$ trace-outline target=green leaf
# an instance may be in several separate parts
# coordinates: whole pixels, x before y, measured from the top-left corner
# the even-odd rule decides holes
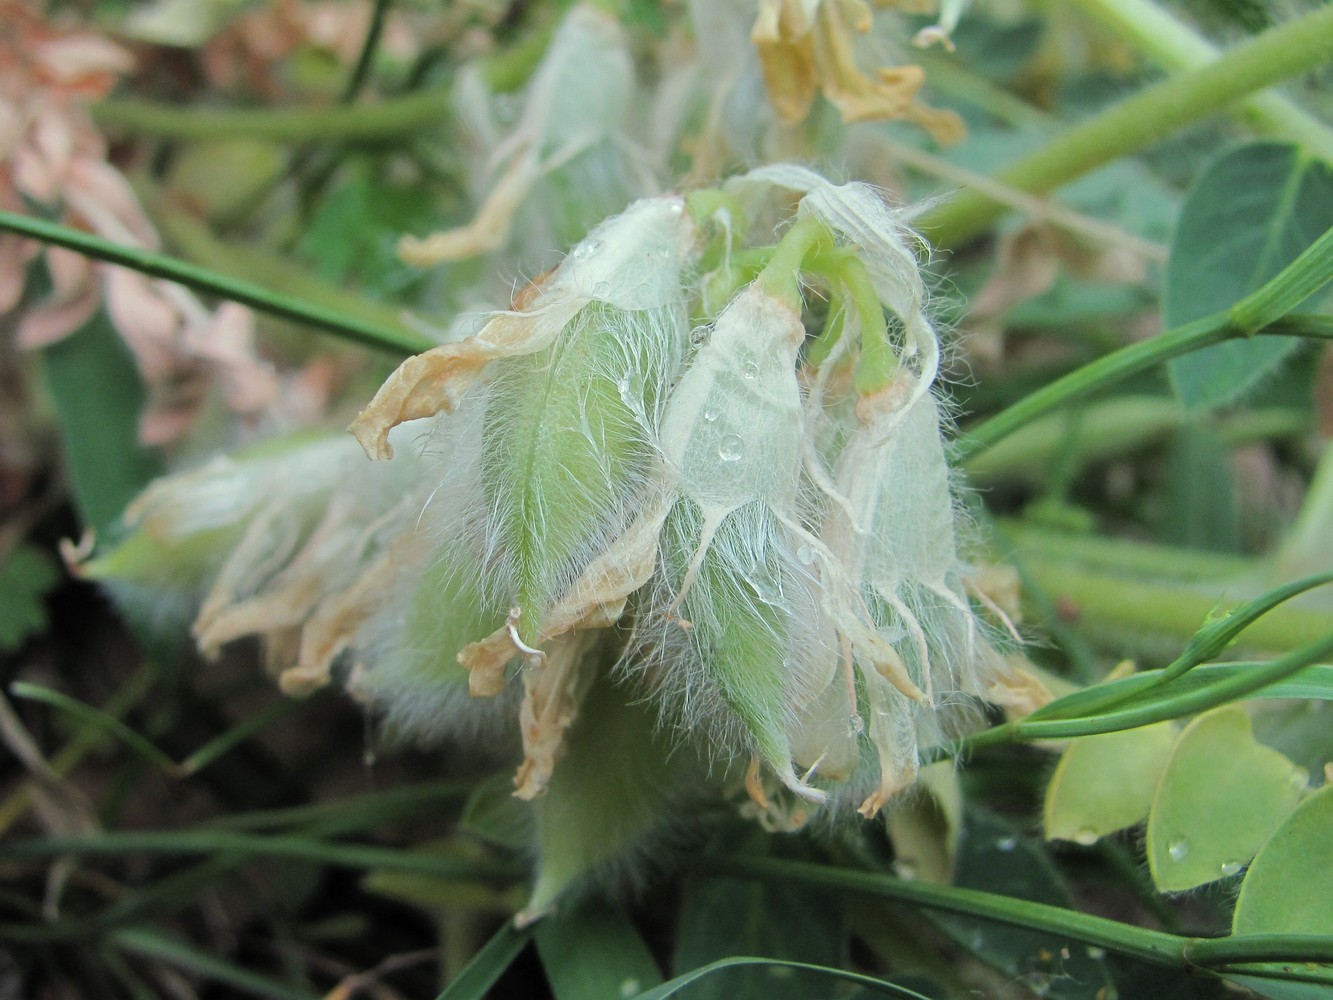
[[[370,176],[362,176],[349,181],[325,199],[303,235],[298,248],[316,264],[321,278],[342,286],[354,279],[367,289],[383,295],[395,292],[419,278],[423,272],[402,262],[396,251],[397,242],[402,233],[421,227],[423,206],[428,198],[420,189],[390,184]]]
[[[482,781],[468,798],[459,822],[460,831],[515,851],[523,851],[531,845],[535,831],[534,815],[530,804],[514,796],[513,770],[506,770]]]
[[[746,955],[833,966],[846,964],[846,931],[838,895],[780,881],[742,881],[724,878],[692,879],[686,886],[672,967],[683,973],[728,957]],[[821,987],[815,977],[791,974],[790,970],[753,965],[715,974],[684,993],[691,1000],[763,1000],[775,996],[819,996]],[[748,846],[762,853],[756,841]]]
[[[624,916],[599,907],[586,906],[572,912],[549,917],[539,923],[536,934],[537,949],[556,1000],[603,1000],[633,996],[662,982],[660,971],[643,939]]]
[[[28,637],[39,632],[46,626],[47,617],[42,598],[60,580],[60,573],[50,555],[43,550],[29,544],[20,544],[11,550],[0,568],[0,652],[15,652]]]
[[[1176,738],[1176,725],[1169,722],[1075,739],[1063,753],[1049,783],[1044,804],[1043,819],[1045,837],[1091,844],[1102,836],[1137,823],[1147,817],[1159,779]]]
[[[1242,884],[1233,919],[1233,934],[1307,933],[1326,933],[1333,929],[1333,785],[1326,785],[1303,801],[1264,845],[1252,863]]]
[[[879,994],[909,1000],[930,1000],[921,994],[907,988],[870,977],[838,969],[797,962],[755,957],[733,957],[720,960],[677,977],[648,992],[639,995],[633,1000],[662,1000],[675,995],[685,987],[728,970],[753,967],[770,969],[774,974],[770,978],[770,991],[762,996],[769,997],[806,995],[789,992],[788,985],[792,982],[791,973],[799,972],[822,978],[852,983]],[[828,991],[824,991],[810,996],[826,995]]]
[[[1157,789],[1147,826],[1147,856],[1154,883],[1161,891],[1182,891],[1238,873],[1296,805],[1308,776],[1283,755],[1254,741],[1249,714],[1241,706],[1227,705],[1201,715],[1188,725],[1177,741]]]
[[[506,922],[437,998],[437,1000],[485,1000],[492,986],[517,957],[531,938],[531,931],[516,929],[512,922]]]
[[[1091,1000],[1100,988],[1111,989],[1109,972],[1099,951],[1079,944],[1078,939],[941,913],[932,918],[952,937],[986,963],[1023,982],[1043,996],[1068,1000]],[[1067,907],[1071,905],[1070,894],[1045,846],[1000,818],[977,808],[966,814],[955,883],[958,888],[981,890],[1013,900]]]
[[[84,522],[101,536],[116,524],[126,506],[150,480],[162,472],[160,456],[138,444],[138,420],[145,401],[145,393],[133,361],[106,313],[100,310],[85,324],[71,335],[44,350],[45,380],[59,416],[65,459],[73,483],[75,499]]]
[[[1225,979],[1251,990],[1272,1000],[1328,1000],[1330,989],[1328,984],[1284,981],[1268,977],[1240,975],[1226,975]]]
[[[1294,143],[1253,143],[1231,150],[1205,168],[1189,193],[1173,240],[1166,275],[1163,309],[1163,324],[1169,329],[1228,308],[1273,277],[1333,225],[1333,166],[1304,154]],[[1276,368],[1299,341],[1287,338],[1255,338],[1225,342],[1169,362],[1169,371],[1179,397],[1188,409],[1199,409],[1231,402]]]

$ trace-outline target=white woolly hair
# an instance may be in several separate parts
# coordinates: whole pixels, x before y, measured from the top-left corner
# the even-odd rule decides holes
[[[485,410],[485,393],[473,391],[456,413],[397,428],[405,437],[410,426],[416,449],[398,448],[390,464],[412,449],[420,452],[426,480],[434,484],[429,494],[419,499],[405,530],[417,530],[428,553],[404,567],[375,614],[358,630],[357,651],[364,669],[356,679],[356,693],[371,699],[390,740],[414,740],[424,745],[472,738],[491,743],[514,734],[503,731],[517,712],[517,692],[486,699],[473,698],[468,691],[468,671],[457,662],[457,654],[469,643],[480,640],[504,622],[508,604],[487,596],[484,539],[485,503],[481,485],[482,426]]]
[[[653,444],[667,387],[677,378],[688,322],[681,304],[645,309],[619,309],[596,301],[582,309],[547,353],[496,362],[485,396],[481,490],[485,511],[469,510],[464,521],[470,531],[480,526],[487,599],[510,606],[526,588],[554,601],[566,592],[586,566],[627,526],[657,482]]]
[[[679,501],[666,521],[662,536],[663,562],[649,586],[638,597],[632,633],[618,671],[642,679],[658,700],[662,724],[709,744],[713,758],[724,765],[761,751],[761,740],[737,704],[748,701],[774,732],[786,732],[798,717],[799,707],[814,699],[828,682],[828,666],[835,658],[819,615],[818,583],[799,557],[801,543],[761,500],[748,503],[729,514],[715,534],[690,588],[676,606],[704,518],[701,510],[689,500]],[[738,655],[763,657],[742,666],[733,662]]]

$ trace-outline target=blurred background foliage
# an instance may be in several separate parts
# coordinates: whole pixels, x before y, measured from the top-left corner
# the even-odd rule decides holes
[[[923,106],[958,117],[850,123],[822,96],[798,122],[774,113],[748,39],[755,3],[611,2],[634,73],[623,93],[599,59],[544,60],[570,3],[517,0],[157,0],[0,5],[0,327],[0,736],[7,747],[0,798],[0,995],[42,997],[559,997],[689,996],[1214,997],[1248,988],[1278,999],[1311,1000],[1333,992],[1330,601],[1327,591],[1260,596],[1333,567],[1333,379],[1325,238],[1333,221],[1333,22],[1321,3],[1241,1],[881,4],[856,51],[861,67],[920,65]],[[201,664],[183,625],[191,611],[159,599],[124,615],[77,572],[77,545],[115,541],[126,506],[155,476],[284,435],[345,425],[402,355],[448,337],[457,317],[497,307],[646,187],[698,183],[778,158],[808,162],[885,187],[932,245],[933,311],[952,332],[947,378],[980,549],[1020,577],[1025,655],[1060,700],[1025,723],[994,715],[954,764],[938,762],[883,822],[776,835],[713,806],[638,880],[593,894],[522,933],[507,923],[525,899],[532,835],[509,793],[508,763],[464,742],[437,751],[387,745],[373,718],[338,691],[284,700],[250,639]],[[1111,376],[1084,366],[1246,300],[1263,332]],[[14,235],[16,216],[63,223],[107,243],[164,253],[191,290]],[[454,230],[465,246],[435,267],[414,266],[402,238]],[[1066,405],[1005,425],[1016,407],[1068,376]],[[910,40],[963,8],[947,46],[914,49]],[[697,971],[743,955],[774,960]]]

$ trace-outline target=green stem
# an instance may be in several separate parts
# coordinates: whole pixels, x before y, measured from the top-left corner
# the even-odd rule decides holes
[[[1146,929],[1060,907],[975,890],[902,881],[891,876],[818,864],[763,857],[730,856],[706,861],[707,870],[720,876],[800,883],[893,900],[968,917],[983,919],[1072,939],[1156,964],[1175,968],[1214,967],[1235,964],[1285,960],[1328,963],[1333,960],[1333,937],[1322,935],[1251,935],[1216,938],[1194,938]],[[1268,969],[1256,970],[1254,974],[1283,978]]]
[[[711,867],[716,874],[728,877],[755,878],[788,884],[794,881],[824,888],[885,898],[942,911],[1060,935],[1159,964],[1177,966],[1184,964],[1180,954],[1187,939],[1057,907],[975,890],[908,882],[886,875],[811,863],[759,857],[730,856],[717,860]]]
[[[426,337],[403,330],[395,330],[342,315],[332,310],[273,292],[256,284],[229,277],[188,263],[164,254],[116,244],[84,232],[34,217],[0,211],[0,231],[10,231],[69,249],[109,263],[121,265],[149,275],[177,282],[203,292],[236,301],[266,313],[305,324],[358,343],[399,354],[414,354],[435,346]]]
[[[1024,553],[1023,568],[1033,583],[1076,614],[1080,625],[1102,632],[1113,631],[1141,636],[1177,637],[1185,642],[1197,632],[1199,625],[1215,612],[1221,595],[1229,586],[1239,590],[1244,580],[1176,581],[1141,579],[1123,571],[1110,571],[1070,563],[1067,557]],[[1250,648],[1286,652],[1327,632],[1330,623],[1327,608],[1289,604],[1275,610],[1247,629],[1244,645]]]
[[[374,104],[345,105],[316,109],[226,109],[113,99],[91,106],[93,120],[104,128],[166,139],[197,140],[239,137],[265,138],[286,144],[317,141],[352,142],[379,142],[411,137],[423,129],[436,126],[450,115],[448,87],[435,87],[382,100]]]
[[[1333,316],[1290,315],[1273,321],[1262,329],[1246,330],[1237,323],[1234,308],[1167,331],[1153,338],[1127,346],[1094,361],[1035,391],[954,441],[952,452],[955,462],[966,462],[1015,431],[1048,412],[1166,361],[1211,345],[1256,334],[1284,336],[1295,335],[1321,339],[1333,339]]]
[[[1327,658],[1333,651],[1333,633],[1326,632],[1323,638],[1274,660],[1261,667],[1238,674],[1200,688],[1167,695],[1147,704],[1085,717],[1068,719],[1020,719],[984,730],[963,740],[958,750],[961,755],[992,745],[1041,740],[1061,740],[1132,729],[1197,713],[1241,699]]]
[[[1050,143],[999,172],[997,181],[1031,194],[1048,192],[1111,161],[1139,151],[1183,127],[1225,110],[1230,104],[1278,82],[1320,66],[1333,57],[1333,6],[1324,5],[1231,49],[1214,62],[1151,86],[1057,136]],[[955,247],[982,232],[1004,213],[1005,208],[978,191],[969,189],[922,218],[917,225],[938,248]]]
[[[269,836],[229,830],[194,830],[182,831],[109,832],[85,837],[45,837],[0,845],[0,856],[9,859],[68,855],[83,856],[134,854],[194,855],[233,852],[250,856],[287,857],[305,861],[360,869],[382,868],[447,878],[482,879],[508,879],[520,876],[522,869],[510,862],[480,859],[461,859],[428,855],[400,849],[348,843],[337,843],[303,836]]]
[[[340,99],[344,105],[351,105],[362,91],[369,77],[369,72],[375,56],[392,0],[375,0],[371,18],[355,67]]]
[[[1184,947],[1184,957],[1193,964],[1208,967],[1230,966],[1242,963],[1276,962],[1280,961],[1322,963],[1333,961],[1333,935],[1272,934],[1232,936],[1212,939],[1195,939]]]
[[[1206,66],[1221,56],[1221,51],[1207,39],[1173,16],[1167,9],[1151,0],[1073,0],[1085,13],[1106,24],[1162,68],[1172,72],[1195,70]],[[1239,110],[1257,132],[1299,143],[1316,155],[1333,161],[1333,134],[1326,125],[1280,94],[1269,92],[1254,95],[1244,100]]]
[[[115,947],[133,954],[163,962],[219,983],[224,983],[252,996],[270,998],[274,1000],[316,1000],[317,993],[292,983],[273,980],[221,959],[211,952],[201,950],[154,928],[144,927],[127,927],[113,933],[109,939]]]
[[[791,226],[775,248],[757,279],[770,294],[781,299],[798,312],[804,303],[800,292],[800,273],[808,262],[833,244],[832,234],[821,220],[812,215],[800,219]]]
[[[891,344],[882,306],[865,265],[854,256],[848,256],[838,267],[839,276],[860,321],[860,350],[856,371],[856,389],[859,395],[865,397],[875,394],[891,382],[898,372],[898,359]]]

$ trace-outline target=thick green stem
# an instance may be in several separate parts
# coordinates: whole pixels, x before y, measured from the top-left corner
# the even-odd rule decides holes
[[[167,139],[198,140],[243,136],[265,138],[286,144],[317,141],[355,142],[402,139],[441,122],[450,115],[448,87],[434,87],[369,104],[345,105],[315,109],[230,109],[124,100],[111,100],[92,106],[93,119],[104,128]]]
[[[766,265],[756,279],[769,294],[781,299],[798,312],[803,305],[800,289],[800,275],[811,259],[832,245],[832,234],[822,221],[812,215],[800,219],[792,225],[774,249]]]
[[[273,292],[258,285],[195,266],[167,255],[113,243],[87,233],[41,219],[9,212],[0,212],[0,231],[10,231],[69,249],[103,261],[128,267],[139,272],[177,282],[203,292],[242,303],[263,312],[305,324],[362,344],[398,354],[415,354],[435,346],[427,338],[403,329],[391,329],[361,321],[326,308]]]
[[[1333,58],[1333,6],[1322,6],[1230,50],[1220,58],[1196,70],[1183,73],[1137,93],[1053,139],[1050,143],[999,172],[997,181],[1031,194],[1046,193],[1113,160],[1139,151],[1191,123],[1219,113],[1238,100],[1285,79],[1318,67]],[[980,233],[1002,215],[1006,209],[977,190],[967,190],[920,220],[919,227],[938,248],[953,247]]]
[[[1222,53],[1216,46],[1153,0],[1072,0],[1084,12],[1104,23],[1160,67],[1171,73],[1200,69],[1218,59]],[[1281,94],[1268,91],[1245,99],[1238,110],[1257,133],[1297,142],[1316,155],[1333,161],[1333,130]]]
[[[1025,553],[1022,567],[1033,583],[1076,614],[1080,624],[1101,632],[1116,631],[1139,636],[1156,636],[1186,639],[1194,635],[1202,623],[1215,611],[1227,581],[1158,581],[1078,565],[1060,557],[1043,557]],[[1289,650],[1328,633],[1330,618],[1327,608],[1290,604],[1275,609],[1246,630],[1245,646],[1265,650]],[[1239,582],[1233,582],[1233,589],[1239,589]]]
[[[1103,357],[1037,390],[954,441],[953,450],[954,461],[966,462],[1000,440],[1046,413],[1114,384],[1129,376],[1149,369],[1168,360],[1226,340],[1255,334],[1287,336],[1296,335],[1322,339],[1333,339],[1333,317],[1293,315],[1276,320],[1262,329],[1247,331],[1237,324],[1233,311],[1228,310],[1176,328],[1151,339],[1130,345]]]
[[[1019,719],[979,732],[961,742],[959,753],[968,753],[992,745],[1043,740],[1064,740],[1132,729],[1197,713],[1242,699],[1326,659],[1333,651],[1333,635],[1326,628],[1323,638],[1263,665],[1214,683],[1173,694],[1168,691],[1148,703],[1090,716],[1065,719]]]
[[[732,856],[713,860],[708,867],[719,875],[789,883],[793,881],[838,891],[871,896],[1047,933],[1101,947],[1155,964],[1176,968],[1216,968],[1238,964],[1282,961],[1327,962],[1333,960],[1333,937],[1326,935],[1245,935],[1216,938],[1187,937],[1138,927],[1060,907],[975,890],[905,881],[883,874],[773,858]],[[1256,975],[1285,978],[1271,969],[1253,970]]]

